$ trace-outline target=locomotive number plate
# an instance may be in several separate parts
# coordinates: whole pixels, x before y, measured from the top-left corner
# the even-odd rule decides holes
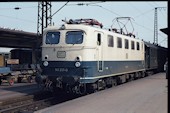
[[[66,52],[64,51],[58,51],[57,53],[57,57],[60,58],[65,58],[66,56]]]
[[[55,68],[55,71],[60,72],[68,72],[68,69],[66,68]]]

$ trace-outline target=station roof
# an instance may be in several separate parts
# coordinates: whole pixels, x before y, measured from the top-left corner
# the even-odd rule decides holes
[[[163,28],[159,30],[166,34],[168,34],[168,28]]]
[[[12,29],[2,28],[0,26],[0,47],[4,47],[19,48],[31,48],[35,47],[37,43],[41,43],[41,36],[38,36],[37,33],[33,33],[19,30]]]

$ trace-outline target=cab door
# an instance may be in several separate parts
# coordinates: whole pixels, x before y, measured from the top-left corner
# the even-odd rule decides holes
[[[97,38],[97,67],[99,68],[97,68],[99,72],[103,72],[104,63],[103,60],[103,33],[101,32],[95,32],[95,34]]]

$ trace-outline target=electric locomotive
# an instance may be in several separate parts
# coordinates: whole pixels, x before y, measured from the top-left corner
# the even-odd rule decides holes
[[[144,42],[130,34],[125,35],[111,30],[102,29],[102,24],[97,21],[93,19],[78,19],[74,20],[66,21],[61,27],[49,26],[44,30],[42,45],[42,75],[46,76],[46,86],[47,86],[53,89],[58,88],[73,92],[83,94],[81,93],[91,92],[122,83],[138,78],[145,76],[145,49]]]

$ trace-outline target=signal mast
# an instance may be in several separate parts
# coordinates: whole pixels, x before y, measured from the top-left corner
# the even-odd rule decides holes
[[[155,11],[154,20],[154,43],[157,44],[158,44],[158,20],[157,13],[157,9],[161,9],[159,10],[167,8],[165,7],[155,7]]]

